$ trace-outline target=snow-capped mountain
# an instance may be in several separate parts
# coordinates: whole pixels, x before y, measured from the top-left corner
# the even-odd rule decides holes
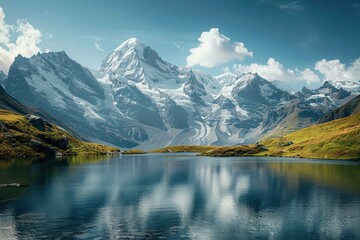
[[[325,81],[323,85],[316,89],[310,90],[305,87],[304,86],[300,92],[296,93],[297,96],[303,100],[301,101],[310,102],[311,102],[314,106],[318,104],[323,104],[324,106],[325,102],[327,102],[334,105],[341,106],[352,98],[351,93],[341,88],[339,89],[333,86],[330,82],[326,81]]]
[[[135,38],[130,38],[118,47],[111,53],[107,57],[101,64],[100,71],[111,76],[116,78],[123,77],[134,82],[138,82],[149,81],[155,83],[160,83],[166,80],[166,82],[179,80],[179,69],[174,65],[164,62],[153,49],[148,46],[146,46]]]
[[[360,82],[358,81],[342,80],[344,81],[332,81],[331,84],[337,88],[339,89],[341,88],[347,91],[353,93],[351,94],[356,95],[360,94]]]
[[[138,126],[131,123],[131,120],[113,111],[109,105],[109,96],[105,92],[103,86],[94,77],[90,72],[71,59],[63,52],[51,53],[37,54],[29,59],[19,55],[11,66],[7,77],[4,82],[4,88],[10,95],[21,102],[34,107],[45,110],[59,119],[72,129],[76,131],[87,138],[110,143],[116,145],[120,145],[129,147],[137,145],[137,141],[147,140],[148,136],[145,131]]]
[[[11,67],[8,76],[3,82],[6,91],[21,102],[46,110],[61,120],[71,128],[93,141],[104,142],[126,148],[137,147],[147,149],[177,144],[195,144],[232,145],[255,141],[264,136],[294,130],[314,123],[326,112],[338,106],[342,100],[352,97],[344,90],[338,90],[329,84],[320,89],[301,92],[293,95],[278,88],[257,74],[246,74],[238,76],[229,73],[214,77],[187,67],[177,67],[161,59],[155,51],[135,38],[131,38],[118,47],[103,61],[99,70],[91,72],[68,57],[64,52],[39,54],[30,58],[17,57]]]

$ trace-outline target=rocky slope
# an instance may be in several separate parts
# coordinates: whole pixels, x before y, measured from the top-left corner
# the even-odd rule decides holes
[[[34,115],[28,115],[24,116],[10,111],[0,109],[0,158],[8,159],[13,158],[41,158],[47,156],[52,157],[56,157],[68,155],[85,154],[104,154],[118,151],[118,149],[98,144],[83,142],[74,137],[59,127],[46,121],[46,120]]]

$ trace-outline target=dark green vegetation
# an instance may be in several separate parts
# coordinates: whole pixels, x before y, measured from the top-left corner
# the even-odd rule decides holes
[[[204,153],[218,148],[220,147],[214,146],[209,146],[191,145],[181,145],[179,146],[170,146],[163,148],[156,149],[151,151],[151,152],[160,153],[176,153],[185,152]]]
[[[85,142],[79,140],[57,126],[48,122],[41,118],[33,115],[24,116],[10,111],[0,109],[0,158],[41,158],[47,156],[61,156],[83,154],[104,154],[118,152],[119,150],[115,148],[98,144]]]
[[[200,154],[202,156],[226,156],[224,157],[231,156],[252,156],[267,150],[264,146],[260,145],[251,144],[251,145],[236,146],[220,147],[214,149]]]
[[[259,145],[251,144],[253,145],[235,146],[211,146],[191,145],[171,146],[163,148],[153,150],[150,152],[161,153],[176,153],[187,152],[200,153],[201,156],[251,156],[265,150],[263,146]]]
[[[130,150],[128,150],[121,153],[123,154],[146,154],[146,152],[140,149],[132,149]]]

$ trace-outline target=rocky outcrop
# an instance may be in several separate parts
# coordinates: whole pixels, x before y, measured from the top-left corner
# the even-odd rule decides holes
[[[0,188],[8,188],[19,187],[23,187],[27,186],[25,184],[17,183],[10,183],[8,184],[0,184]]]
[[[6,132],[0,132],[0,159],[7,159],[16,158],[14,159],[29,158],[60,157],[64,155],[89,154],[104,154],[118,152],[119,150],[115,148],[93,143],[83,142],[77,139],[62,129],[37,116],[33,115],[23,116],[16,113],[4,110],[0,110],[0,123],[7,128]]]
[[[45,120],[40,117],[33,115],[26,115],[25,117],[29,122],[32,126],[41,131],[49,130],[50,132],[52,127],[50,123],[49,123]]]
[[[57,156],[62,154],[54,147],[48,144],[41,141],[42,140],[32,138],[31,140],[30,138],[30,146],[37,151],[43,153],[47,156]]]
[[[0,121],[0,132],[7,132],[8,130],[7,124],[3,121]]]

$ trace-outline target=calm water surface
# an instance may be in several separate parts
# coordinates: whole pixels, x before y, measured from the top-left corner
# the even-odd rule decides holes
[[[360,162],[328,161],[311,161],[296,159],[258,158],[221,158],[197,157],[192,154],[163,154],[165,155],[119,156],[107,159],[78,157],[62,161],[55,161],[44,163],[14,161],[0,162],[0,183],[18,182],[28,184],[28,188],[0,189],[0,239],[172,239],[360,239]]]

